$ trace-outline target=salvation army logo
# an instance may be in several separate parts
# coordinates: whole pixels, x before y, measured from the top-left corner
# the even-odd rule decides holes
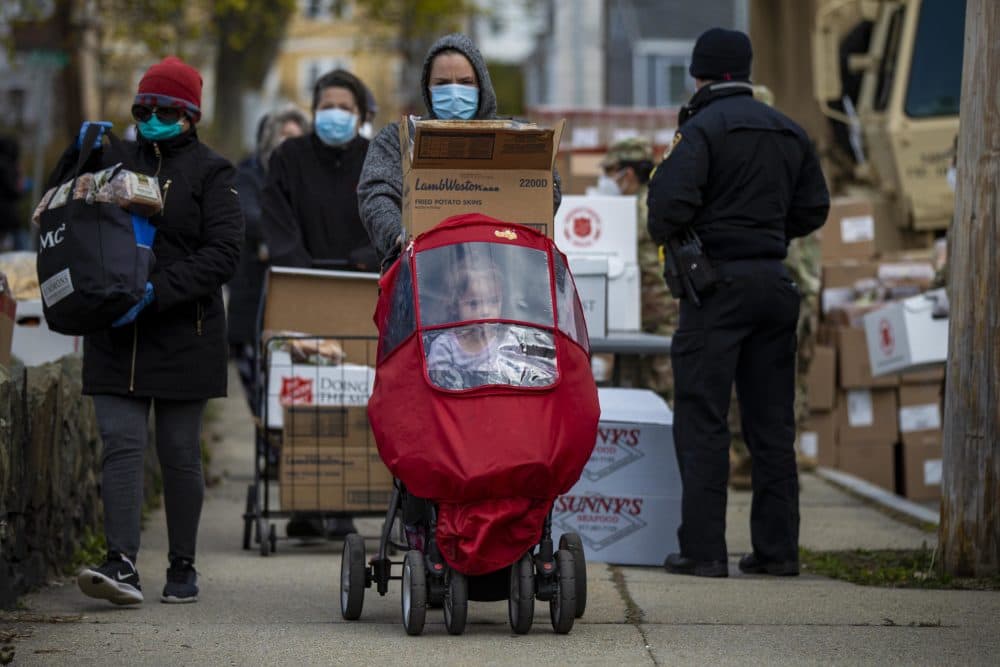
[[[554,504],[552,522],[562,532],[577,532],[588,548],[594,551],[599,551],[644,528],[647,524],[641,517],[644,502],[642,498],[616,497],[597,494],[583,496],[569,495],[559,496]]]
[[[576,247],[588,247],[594,244],[601,236],[601,220],[597,213],[590,208],[580,207],[569,212],[565,219],[564,230],[564,236],[570,244]]]
[[[879,322],[879,342],[882,352],[887,356],[892,355],[895,345],[895,339],[890,322],[885,319],[881,319]]]
[[[641,434],[638,429],[599,428],[597,440],[593,452],[584,469],[583,476],[590,481],[597,481],[643,458],[644,454],[636,448]]]
[[[290,377],[283,377],[280,395],[280,403],[285,406],[290,405],[309,405],[313,404],[313,380],[311,379],[294,376]]]

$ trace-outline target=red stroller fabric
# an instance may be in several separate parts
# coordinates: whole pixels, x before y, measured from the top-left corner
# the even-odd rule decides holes
[[[588,344],[580,305],[566,267],[566,260],[549,239],[529,228],[475,214],[452,217],[419,237],[381,280],[381,291],[375,317],[380,333],[379,358],[368,414],[382,460],[412,495],[436,502],[438,509],[436,537],[441,554],[452,568],[469,575],[485,574],[509,566],[540,540],[543,524],[556,496],[566,492],[579,478],[596,441],[599,412],[597,392],[590,368]],[[458,244],[494,255],[523,253],[533,260],[545,257],[546,272],[510,271],[502,277],[509,301],[519,294],[547,301],[557,323],[496,316],[496,326],[520,327],[536,338],[553,341],[556,377],[529,385],[490,384],[454,390],[438,386],[428,373],[425,344],[437,333],[462,322],[431,325],[429,315],[420,311],[430,300],[420,292],[430,280],[421,262],[421,253]]]

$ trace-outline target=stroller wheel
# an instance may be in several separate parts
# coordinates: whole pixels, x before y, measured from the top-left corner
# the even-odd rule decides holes
[[[464,632],[467,620],[468,600],[468,587],[465,575],[454,570],[450,570],[443,604],[445,623],[448,634],[459,635]]]
[[[513,631],[518,634],[526,634],[530,630],[533,620],[535,587],[533,555],[529,552],[523,555],[511,568],[510,583],[510,592],[508,602],[509,619]]]
[[[346,620],[357,620],[361,615],[364,599],[366,574],[365,569],[365,550],[364,539],[356,533],[352,533],[345,536],[341,567],[340,584],[340,602],[342,617]]]
[[[576,593],[575,618],[581,618],[584,614],[587,602],[587,573],[586,560],[582,541],[578,533],[568,532],[561,536],[559,542],[559,549],[569,551],[573,556]]]
[[[423,554],[416,550],[409,550],[405,556],[402,575],[402,615],[404,628],[408,635],[415,636],[421,634],[425,621],[427,596],[426,573]]]
[[[554,631],[558,634],[568,634],[574,625],[576,606],[576,598],[574,556],[570,551],[561,549],[555,553],[556,567],[557,589],[550,601],[550,617]]]

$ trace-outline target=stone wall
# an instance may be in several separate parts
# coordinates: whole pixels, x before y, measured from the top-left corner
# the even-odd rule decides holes
[[[101,445],[92,400],[81,395],[82,359],[68,355],[56,362],[28,368],[15,364],[9,374],[0,366],[0,608],[12,607],[20,595],[49,581],[71,562],[85,534],[99,532],[102,526],[99,478]],[[146,495],[148,502],[157,496],[158,484],[152,483],[156,462],[151,443],[147,454]]]

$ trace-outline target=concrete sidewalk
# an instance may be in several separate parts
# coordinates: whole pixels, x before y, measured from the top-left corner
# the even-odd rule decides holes
[[[243,503],[251,472],[252,426],[236,382],[230,380],[234,396],[222,402],[222,418],[214,429],[224,435],[214,448],[212,469],[224,479],[207,491],[199,545],[201,601],[192,605],[162,605],[158,600],[166,568],[166,533],[162,511],[153,515],[145,531],[139,564],[146,603],[125,609],[84,597],[71,579],[26,597],[27,612],[39,620],[14,626],[29,636],[16,641],[15,665],[390,664],[573,664],[577,665],[756,664],[995,664],[1000,650],[1000,594],[992,592],[899,590],[863,587],[810,575],[787,579],[741,575],[735,566],[738,555],[749,549],[749,494],[730,493],[728,542],[732,558],[730,579],[714,580],[666,575],[661,569],[588,564],[588,610],[567,637],[552,634],[546,604],[536,603],[534,629],[524,637],[510,633],[505,602],[469,604],[469,627],[461,637],[447,635],[440,610],[430,610],[423,637],[406,637],[401,624],[398,582],[383,599],[372,589],[367,592],[361,622],[343,622],[339,612],[339,567],[341,543],[281,541],[273,558],[241,549]],[[933,544],[936,536],[896,521],[813,476],[802,477],[802,545],[812,549],[907,548]],[[369,518],[358,523],[373,551],[380,521]]]

